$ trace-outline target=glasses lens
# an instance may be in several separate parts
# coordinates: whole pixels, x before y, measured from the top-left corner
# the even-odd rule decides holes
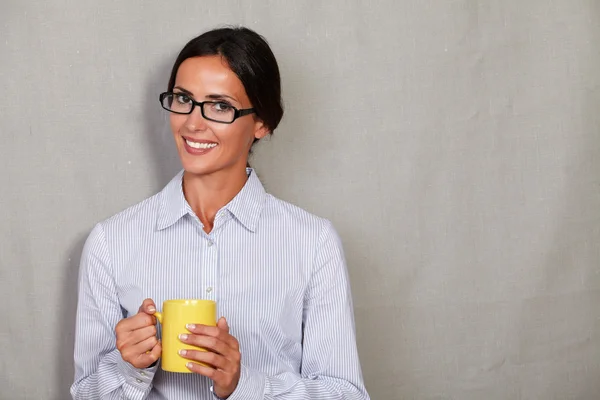
[[[190,112],[193,106],[192,99],[188,96],[184,94],[176,93],[169,93],[164,96],[162,103],[163,107],[168,110],[177,113],[181,113],[185,114]]]
[[[229,123],[233,121],[235,116],[235,108],[227,103],[223,102],[206,102],[203,106],[204,117],[215,121]]]

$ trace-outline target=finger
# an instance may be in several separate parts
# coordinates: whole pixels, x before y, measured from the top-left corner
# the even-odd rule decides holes
[[[158,342],[152,349],[148,355],[149,355],[152,361],[153,362],[157,361],[160,357],[162,352],[162,343],[159,339]]]
[[[157,330],[155,325],[152,325],[133,331],[129,336],[128,344],[129,343],[132,345],[136,345],[150,338],[156,338]]]
[[[159,359],[161,355],[162,351],[162,346],[159,340],[158,343],[149,351],[139,355],[136,364],[140,365],[140,368],[146,368],[151,365]]]
[[[120,322],[119,327],[122,332],[134,331],[148,326],[152,326],[156,325],[156,318],[143,312],[141,312]]]
[[[219,381],[222,381],[225,373],[214,368],[208,366],[204,366],[193,362],[188,362],[186,365],[187,368],[196,373],[207,377],[211,379],[215,384],[219,385]]]
[[[223,330],[218,327],[198,324],[189,324],[185,327],[191,332],[198,335],[209,336],[217,338],[226,343],[230,347],[235,350],[239,350],[239,344],[237,340],[227,332]]]
[[[209,336],[202,335],[188,334],[183,334],[178,338],[184,343],[194,346],[203,348],[227,357],[234,350],[225,342],[218,338]]]
[[[221,370],[212,368],[208,366],[201,365],[193,362],[188,362],[185,366],[193,372],[207,377],[213,381],[215,389],[220,388],[234,388],[231,390],[235,390],[234,380],[236,375]],[[229,390],[228,394],[220,394],[217,392],[215,392],[218,396],[223,397],[227,397],[233,392]]]
[[[145,340],[152,337],[156,338],[156,332],[157,334],[156,326],[152,325],[146,327],[135,330],[122,333],[117,332],[117,342],[116,344],[119,351],[123,351],[128,348],[132,347]]]
[[[130,347],[128,350],[131,354],[139,355],[146,354],[152,351],[157,344],[159,344],[158,339],[154,336],[148,338]]]
[[[144,356],[149,354],[152,350],[158,343],[157,337],[151,337],[142,342],[132,346],[127,346],[121,349],[119,349],[121,353],[122,358],[136,366],[143,364]]]
[[[229,327],[225,318],[223,317],[222,317],[218,320],[217,325],[217,327],[222,330],[228,333],[229,333]]]
[[[235,337],[231,335],[229,335],[228,342],[229,344],[234,350],[239,351],[239,343]],[[225,331],[229,334],[230,333],[230,329],[227,321],[225,317],[221,317],[219,321],[219,322],[223,321],[222,322],[221,326],[218,325],[221,329]]]
[[[137,356],[137,355],[150,350],[157,343],[157,338],[155,334],[151,334],[151,331],[142,332],[144,336],[140,336],[136,330],[135,334],[126,335],[124,339],[117,338],[117,348],[122,354],[130,356]],[[138,349],[136,346],[138,346],[146,341],[146,343],[143,350]]]
[[[179,352],[181,356],[187,359],[207,364],[214,368],[219,369],[233,373],[236,365],[229,360],[223,356],[209,351],[204,351],[184,349]]]
[[[215,326],[211,326],[200,324],[187,324],[186,327],[190,332],[197,334],[205,335],[207,336],[218,337],[221,333],[222,332],[219,328]]]
[[[155,313],[156,311],[156,306],[152,299],[148,298],[143,301],[143,302],[138,311],[138,313],[139,313],[143,312],[151,315]]]

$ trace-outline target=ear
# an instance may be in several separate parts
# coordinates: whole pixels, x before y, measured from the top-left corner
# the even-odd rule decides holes
[[[268,135],[270,131],[262,121],[256,121],[255,126],[254,137],[257,139],[261,139]]]

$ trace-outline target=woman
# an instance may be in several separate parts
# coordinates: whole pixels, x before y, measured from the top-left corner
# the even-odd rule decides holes
[[[75,351],[75,381],[70,391],[75,399],[336,399],[369,399],[362,380],[356,346],[352,305],[346,267],[339,237],[330,223],[266,193],[254,171],[246,165],[253,143],[274,131],[282,117],[279,70],[274,56],[264,38],[244,27],[212,30],[190,41],[181,51],[172,70],[167,92],[160,95],[161,105],[170,112],[170,124],[183,169],[161,192],[95,226],[84,247],[81,263]],[[190,326],[182,342],[207,348],[209,352],[186,352],[192,374],[169,373],[159,369],[161,349],[153,314],[165,299],[199,298],[216,300],[221,317],[216,327]]]

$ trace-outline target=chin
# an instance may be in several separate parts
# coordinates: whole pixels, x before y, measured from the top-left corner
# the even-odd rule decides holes
[[[182,164],[184,171],[190,174],[197,175],[207,175],[215,172],[220,169],[213,165],[207,165],[203,163],[191,162],[182,162]]]
[[[187,153],[185,149],[180,149],[179,154],[180,161],[184,171],[190,174],[199,175],[204,175],[212,173],[220,169],[215,161],[214,157],[200,156],[193,156]]]
[[[181,163],[183,168],[186,173],[199,176],[204,175],[209,175],[217,172],[226,171],[226,170],[232,172],[237,169],[238,162],[230,159],[230,162],[222,157],[219,157],[219,153],[196,156],[188,154],[185,149],[180,149],[182,150],[179,154]],[[244,163],[243,167],[245,171],[246,164]]]

